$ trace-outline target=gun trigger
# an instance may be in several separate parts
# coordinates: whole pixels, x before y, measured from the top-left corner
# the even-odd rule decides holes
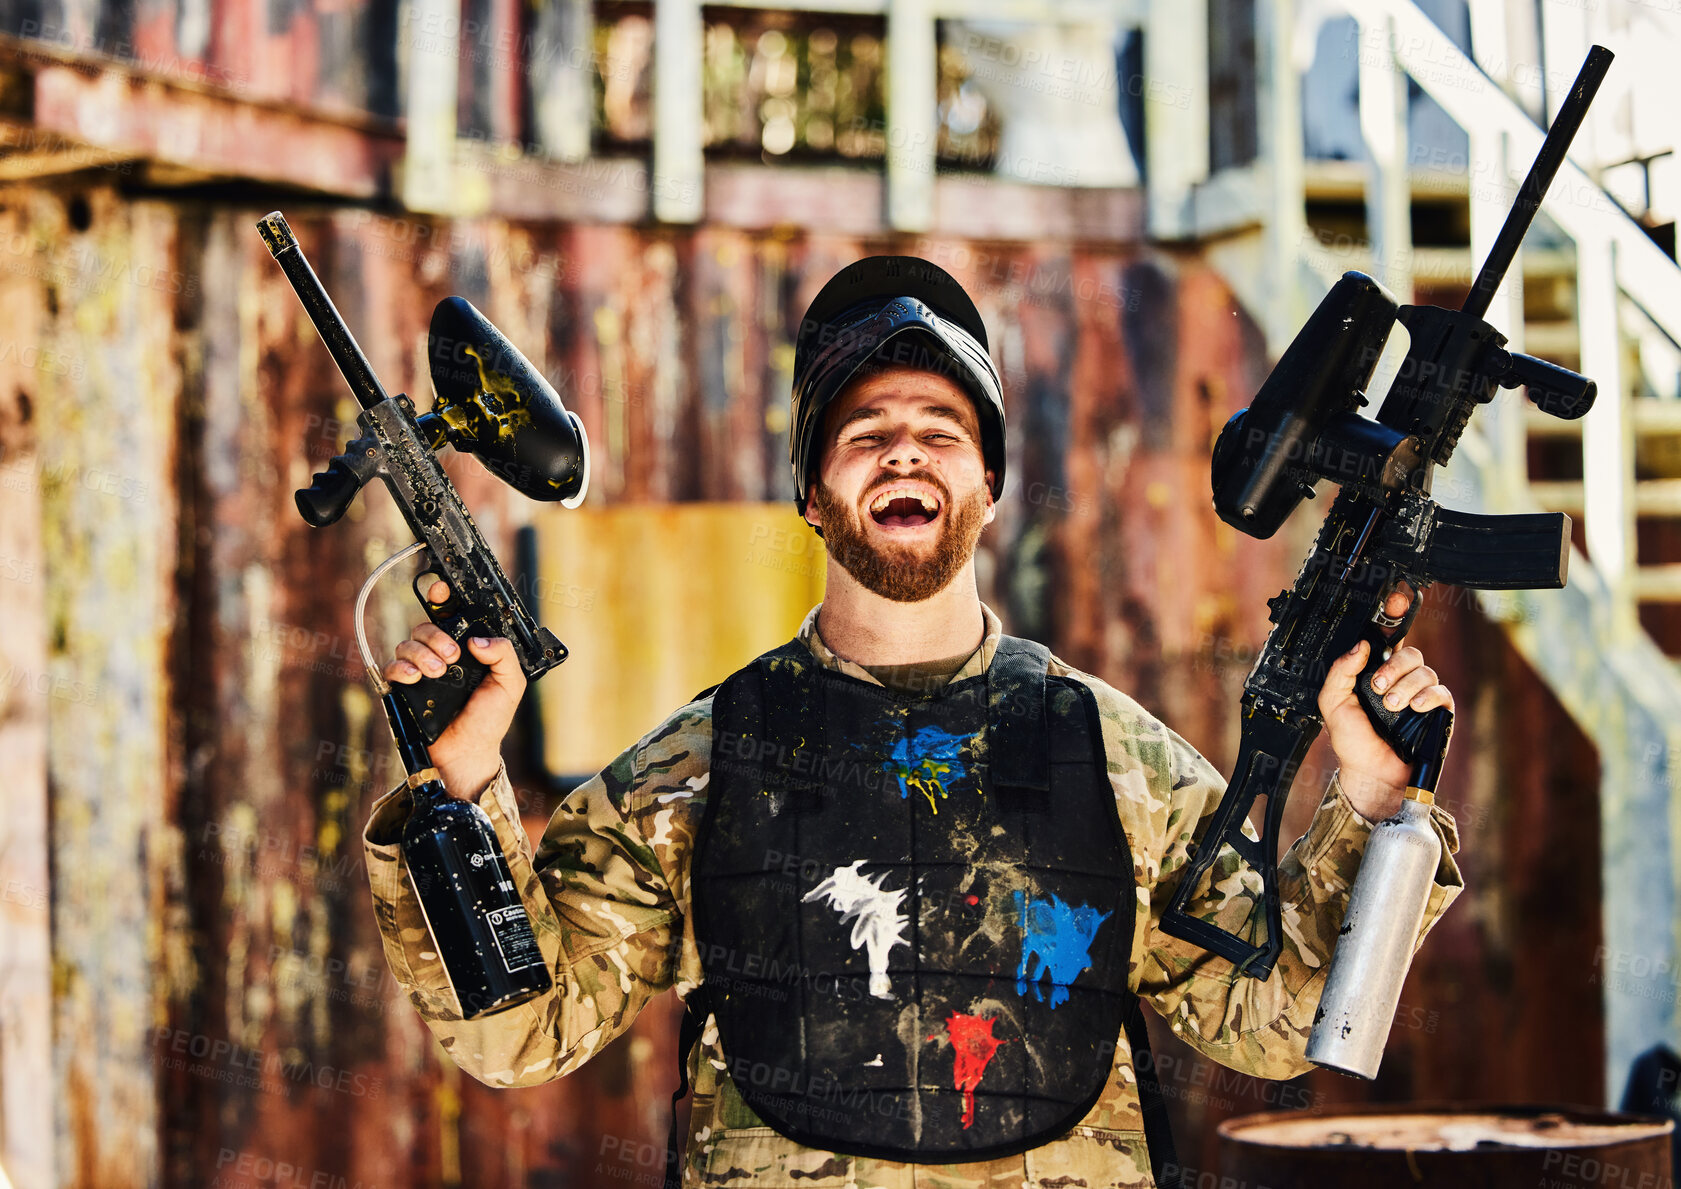
[[[435,613],[452,605],[457,597],[453,588],[444,602],[435,603],[430,600],[427,593],[434,582],[443,580],[443,575],[434,570],[427,569],[419,572],[415,575],[411,585],[417,598],[430,613]],[[423,590],[421,583],[422,578],[430,578]]]
[[[1414,588],[1412,599],[1406,611],[1399,617],[1391,617],[1383,610],[1392,591],[1386,592],[1379,600],[1372,618],[1373,623],[1385,629],[1392,629],[1409,625],[1422,601],[1422,591]]]

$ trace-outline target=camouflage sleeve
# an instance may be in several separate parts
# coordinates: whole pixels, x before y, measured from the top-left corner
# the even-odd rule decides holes
[[[1328,962],[1371,826],[1354,810],[1334,772],[1306,833],[1280,859],[1277,874],[1282,907],[1283,951],[1268,979],[1236,977],[1231,962],[1160,931],[1159,922],[1187,862],[1191,840],[1202,835],[1225,790],[1226,780],[1194,748],[1128,697],[1096,679],[1078,673],[1097,693],[1110,777],[1132,851],[1139,901],[1132,956],[1132,983],[1183,1040],[1223,1064],[1257,1076],[1287,1079],[1309,1070],[1304,1052]],[[1261,904],[1259,875],[1234,860],[1228,867],[1215,866],[1207,894],[1189,902],[1190,913],[1242,937]],[[1454,855],[1459,843],[1452,816],[1437,806],[1431,819],[1444,846],[1418,943],[1461,890],[1462,880]]]
[[[375,804],[365,835],[365,847],[376,915],[392,972],[443,1047],[463,1070],[491,1086],[529,1086],[556,1078],[578,1067],[626,1029],[649,1000],[675,983],[682,914],[667,872],[680,870],[686,880],[689,805],[671,805],[670,784],[691,792],[705,785],[709,748],[695,746],[696,706],[685,707],[568,796],[551,818],[534,855],[504,768],[477,801],[490,817],[555,983],[554,991],[525,1004],[472,1021],[463,1020],[408,880],[396,839],[410,807],[409,792],[401,786]],[[653,813],[632,810],[652,803]]]

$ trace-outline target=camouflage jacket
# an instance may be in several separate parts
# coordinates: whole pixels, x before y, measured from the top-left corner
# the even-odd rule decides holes
[[[564,800],[533,854],[504,769],[479,797],[503,845],[557,988],[545,998],[475,1021],[463,1022],[393,843],[409,807],[403,785],[376,802],[364,837],[374,903],[390,967],[437,1038],[460,1067],[489,1086],[532,1086],[574,1070],[626,1030],[649,999],[674,986],[681,997],[701,982],[702,969],[689,909],[690,849],[707,793],[711,747],[711,698],[682,707]],[[1108,771],[1135,866],[1138,902],[1130,969],[1131,985],[1184,1041],[1223,1064],[1263,1078],[1289,1078],[1309,1069],[1303,1054],[1333,941],[1369,830],[1332,776],[1312,824],[1278,865],[1286,944],[1269,979],[1233,979],[1229,962],[1161,933],[1157,926],[1194,833],[1218,803],[1226,782],[1204,758],[1128,696],[1052,656],[1051,670],[1090,685],[1099,708]],[[760,1122],[737,1093],[711,1020],[689,1062],[695,1089],[683,1184],[814,1189],[971,1189],[1074,1184],[1122,1189],[1152,1185],[1132,1058],[1123,1034],[1106,1087],[1088,1115],[1066,1135],[1018,1157],[966,1164],[913,1165],[837,1155],[796,1145]],[[1248,870],[1223,872],[1195,913],[1233,930],[1247,919],[1258,897],[1258,879]],[[1424,919],[1426,933],[1461,889],[1454,820],[1438,806],[1432,816],[1445,846]],[[816,608],[798,634],[820,664],[871,682],[869,671],[832,653],[816,634]],[[986,639],[951,680],[977,675],[989,665],[1001,630],[998,618],[984,605]]]

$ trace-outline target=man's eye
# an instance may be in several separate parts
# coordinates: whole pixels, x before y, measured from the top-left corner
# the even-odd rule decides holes
[[[874,433],[854,435],[853,441],[861,441],[880,440],[881,435]]]

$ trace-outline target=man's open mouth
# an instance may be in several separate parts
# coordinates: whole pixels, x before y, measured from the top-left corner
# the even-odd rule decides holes
[[[880,490],[871,501],[869,511],[873,521],[885,527],[909,527],[931,523],[941,512],[941,501],[936,494],[917,487],[893,485]]]

